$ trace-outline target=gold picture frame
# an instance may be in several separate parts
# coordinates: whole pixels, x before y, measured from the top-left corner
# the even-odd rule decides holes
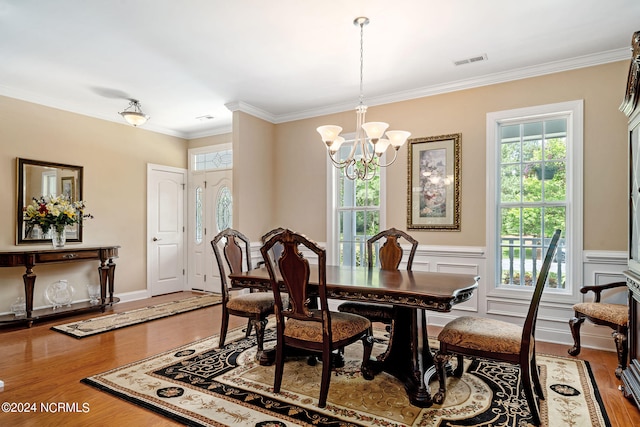
[[[409,139],[408,148],[408,189],[407,212],[407,228],[411,230],[460,231],[460,157],[461,133],[447,135]]]

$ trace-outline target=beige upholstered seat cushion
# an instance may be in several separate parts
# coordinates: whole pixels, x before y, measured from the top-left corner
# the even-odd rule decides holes
[[[448,323],[443,329],[438,336],[439,341],[449,344],[476,350],[497,352],[511,354],[516,354],[520,353],[520,348],[522,332],[522,327],[514,324],[492,319],[465,316],[456,319]]]
[[[338,341],[368,331],[371,325],[370,321],[362,316],[346,313],[335,312],[331,311],[331,327],[333,340]],[[286,321],[284,335],[289,337],[306,341],[318,342],[322,342],[323,338],[322,331],[322,322],[302,321],[290,318]],[[321,313],[316,310],[310,310],[316,312],[319,317]]]
[[[572,306],[575,312],[584,314],[586,316],[609,322],[617,325],[626,326],[628,323],[628,306],[622,304],[600,303],[579,303]]]
[[[273,312],[275,302],[272,292],[255,292],[253,293],[247,293],[238,295],[230,299],[226,307],[231,310],[241,311],[249,313],[268,313]],[[288,306],[288,299],[286,294],[282,294],[283,301],[283,305]]]

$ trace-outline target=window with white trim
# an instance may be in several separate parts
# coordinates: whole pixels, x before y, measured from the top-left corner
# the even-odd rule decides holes
[[[335,265],[362,266],[366,264],[366,241],[383,229],[385,220],[384,210],[385,198],[383,190],[385,178],[385,168],[379,168],[376,176],[369,181],[351,180],[346,177],[343,170],[334,167],[329,159],[327,169],[328,180],[327,193],[327,248],[328,264]],[[346,153],[340,153],[344,158],[352,148],[351,144],[346,143],[341,146],[340,150]]]
[[[556,294],[558,298],[575,297],[576,291],[572,283],[581,283],[582,225],[582,135],[583,113],[582,100],[492,113],[487,114],[487,235],[490,287],[489,294],[508,294],[532,288],[535,284],[546,248],[555,229],[562,228],[562,238],[546,284],[548,293]]]

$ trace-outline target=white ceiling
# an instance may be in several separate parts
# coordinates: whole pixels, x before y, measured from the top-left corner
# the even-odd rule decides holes
[[[120,123],[124,121],[117,113],[128,105],[127,98],[136,98],[151,118],[143,128],[188,139],[231,131],[231,110],[240,109],[275,123],[355,108],[359,94],[359,28],[352,23],[357,16],[367,16],[372,21],[364,30],[364,101],[368,106],[630,58],[631,35],[640,29],[640,0],[193,0],[0,0],[0,95],[7,96]],[[485,54],[489,60],[454,67],[454,61]],[[202,121],[196,118],[209,115],[215,119]]]

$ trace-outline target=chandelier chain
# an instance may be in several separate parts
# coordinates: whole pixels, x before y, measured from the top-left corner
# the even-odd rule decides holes
[[[362,105],[363,103],[363,46],[364,22],[361,22],[360,25],[360,87],[359,104]]]

